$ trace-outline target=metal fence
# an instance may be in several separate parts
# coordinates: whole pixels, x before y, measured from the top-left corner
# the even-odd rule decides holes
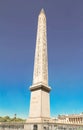
[[[27,129],[26,130],[29,130],[28,126],[32,125],[30,126],[32,126],[30,130],[40,130],[40,127],[38,126],[41,126],[41,130],[83,130],[83,126],[82,125],[78,125],[74,124],[76,125],[72,124],[57,124],[53,123],[55,124],[50,123],[46,123],[38,124],[40,123],[33,124],[35,123],[30,124],[24,123],[0,123],[0,130],[25,130],[25,128],[24,126],[27,125]]]

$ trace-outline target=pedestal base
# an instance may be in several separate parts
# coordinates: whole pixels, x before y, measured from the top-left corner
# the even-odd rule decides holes
[[[26,124],[24,126],[24,130],[47,130],[49,126],[49,124],[53,123],[52,122],[52,119],[50,118],[29,118],[26,120]]]
[[[26,123],[39,123],[50,122],[51,120],[51,118],[46,118],[42,117],[44,118],[28,118],[26,121]]]

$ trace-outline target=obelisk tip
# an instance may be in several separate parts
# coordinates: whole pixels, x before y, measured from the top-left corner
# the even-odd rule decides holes
[[[40,13],[44,13],[45,15],[45,12],[43,8],[42,8],[40,12]]]

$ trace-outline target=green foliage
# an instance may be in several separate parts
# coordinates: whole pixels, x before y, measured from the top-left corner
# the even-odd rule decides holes
[[[25,120],[24,119],[13,117],[15,118],[11,118],[8,116],[3,116],[5,117],[0,117],[0,122],[24,122]]]
[[[0,122],[7,122],[5,121],[7,120],[2,117],[0,117]]]

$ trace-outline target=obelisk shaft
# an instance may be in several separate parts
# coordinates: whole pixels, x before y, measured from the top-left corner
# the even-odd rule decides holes
[[[47,40],[46,25],[46,18],[44,10],[42,9],[38,17],[38,24],[37,33],[36,46],[35,55],[34,66],[33,81],[33,85],[41,83],[42,84],[48,85],[48,68],[47,53]]]
[[[33,122],[36,121],[41,122],[48,119],[49,117],[50,119],[50,98],[49,94],[51,89],[48,85],[48,69],[47,52],[47,44],[46,23],[46,17],[43,9],[42,9],[38,17],[38,25],[37,32],[36,47],[35,54],[34,67],[33,78],[33,82],[32,86],[30,86],[31,95],[30,104],[29,119],[27,121]]]

